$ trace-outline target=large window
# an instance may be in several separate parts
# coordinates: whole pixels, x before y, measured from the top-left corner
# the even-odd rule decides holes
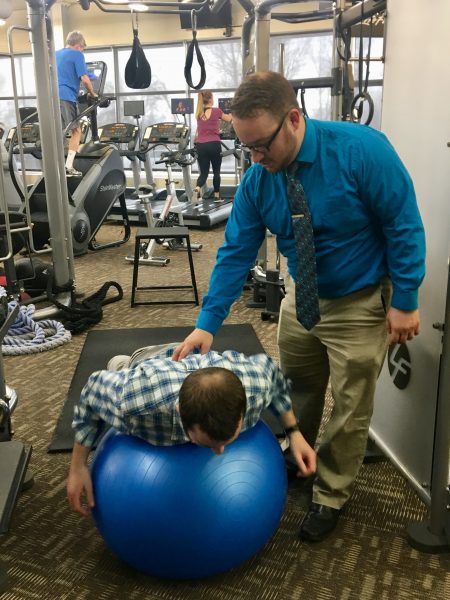
[[[284,75],[289,79],[311,78],[318,77],[331,77],[332,59],[333,52],[332,47],[332,36],[328,34],[320,35],[288,36],[273,36],[270,41],[270,66],[272,70],[279,70],[280,45],[284,46]]]
[[[185,59],[183,46],[179,43],[178,45],[166,46],[144,47],[144,51],[151,68],[152,76],[151,85],[149,91],[152,92],[185,90],[186,84],[184,77],[184,65]],[[119,49],[118,54],[119,88],[117,91],[121,93],[134,93],[137,91],[127,87],[124,76],[126,65],[130,57],[131,49]]]
[[[87,61],[101,60],[107,64],[107,74],[104,92],[115,98],[108,107],[98,109],[98,126],[118,121],[133,121],[133,117],[124,117],[123,104],[125,100],[144,100],[145,114],[140,120],[141,133],[149,125],[159,122],[182,120],[183,117],[171,114],[171,98],[193,96],[195,109],[197,97],[197,90],[189,89],[184,78],[186,43],[179,42],[171,44],[143,45],[144,51],[151,67],[152,75],[151,87],[145,90],[129,89],[125,82],[125,67],[131,55],[131,47],[115,47],[88,49],[85,54]],[[301,35],[273,35],[270,40],[269,52],[271,69],[279,71],[280,43],[284,48],[284,73],[288,79],[307,79],[331,77],[332,70],[333,42],[331,33]],[[206,80],[204,88],[214,92],[216,105],[218,98],[231,98],[241,79],[241,40],[225,38],[213,41],[201,41],[200,46],[206,67]],[[16,122],[12,97],[12,86],[9,57],[4,55],[0,57],[0,120],[5,122],[7,128],[15,126]],[[21,106],[36,105],[33,62],[31,56],[18,56],[15,61],[17,76],[19,102]],[[305,108],[311,118],[331,119],[331,88],[326,86],[318,89],[306,89],[304,95]],[[383,62],[370,63],[370,93],[374,99],[375,111],[372,127],[380,127]],[[371,56],[380,56],[382,52],[382,40],[375,37],[372,41]],[[223,160],[223,171],[233,173],[235,169],[234,158],[230,156]],[[196,129],[196,117],[186,116],[187,123],[191,128],[191,139],[194,140]],[[194,55],[192,78],[196,84],[200,77],[198,62]],[[359,40],[355,40],[352,55],[357,57]],[[358,66],[354,63],[356,90],[358,83]],[[364,56],[367,52],[367,38],[364,42]],[[226,146],[233,146],[233,141],[225,141]],[[195,163],[192,170],[198,169]]]
[[[19,96],[35,96],[36,91],[35,86],[35,77],[33,60],[31,56],[21,56],[15,59],[15,68],[18,93]]]
[[[201,50],[205,63],[206,76],[205,89],[234,88],[238,86],[241,80],[241,59],[240,42],[237,40],[225,40],[223,41],[202,43]],[[193,75],[192,79],[194,83],[198,83],[200,74],[196,60],[194,60],[192,71]]]
[[[280,71],[280,62],[281,46],[284,50],[284,74],[289,80],[324,78],[332,78],[333,39],[331,34],[319,34],[321,35],[287,36],[279,35],[271,37],[270,44],[270,69]],[[332,118],[331,87],[327,86],[321,88],[305,89],[303,97],[306,110],[309,117],[326,120]],[[384,64],[381,60],[372,60],[369,66],[369,80],[368,91],[374,101],[374,114],[370,125],[375,128],[381,128],[381,112],[382,92],[381,83],[383,78]],[[380,58],[383,50],[383,39],[374,37],[371,41],[370,56],[374,58]],[[369,42],[368,37],[363,37],[363,53],[364,60],[361,85],[364,86],[366,75],[366,59]],[[360,69],[356,61],[352,60],[353,70],[353,76],[355,83],[355,93],[359,92],[359,75]],[[359,58],[359,40],[355,39],[352,45],[352,58]],[[361,122],[365,122],[368,115],[368,107],[367,102],[364,106]]]
[[[107,50],[87,50],[85,53],[85,58],[86,62],[90,62],[101,61],[105,63],[107,71],[105,83],[104,88],[104,94],[115,94],[116,91],[115,86],[115,78],[114,57],[112,49]]]
[[[13,98],[13,88],[11,68],[11,60],[9,56],[0,56],[0,121],[4,122],[7,130],[16,125],[16,119]],[[35,81],[33,64],[31,56],[19,56],[14,59],[19,106],[36,106],[35,89]]]

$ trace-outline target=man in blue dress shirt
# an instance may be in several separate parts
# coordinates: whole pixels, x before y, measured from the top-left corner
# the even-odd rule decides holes
[[[85,37],[78,31],[71,31],[66,38],[66,46],[56,52],[60,106],[63,130],[72,122],[71,135],[66,162],[66,176],[71,177],[81,177],[82,173],[72,166],[80,143],[81,129],[78,121],[74,121],[78,114],[77,104],[81,80],[91,97],[97,97],[89,76],[83,53],[86,47]]]
[[[237,192],[225,235],[195,329],[174,352],[174,359],[179,360],[195,348],[207,352],[231,305],[239,296],[268,229],[277,237],[278,248],[288,261],[287,294],[281,305],[278,333],[281,369],[293,383],[292,397],[294,410],[302,425],[302,430],[310,445],[315,444],[321,422],[326,388],[330,382],[334,405],[329,419],[325,424],[317,451],[318,458],[311,505],[300,527],[300,538],[307,541],[320,541],[327,537],[337,524],[340,511],[350,496],[365,453],[376,382],[389,344],[404,343],[419,334],[418,290],[425,273],[425,238],[412,181],[400,159],[384,134],[363,125],[338,122],[324,122],[303,118],[295,93],[287,80],[277,73],[261,72],[248,77],[238,89],[232,104],[233,124],[238,137],[251,153],[253,165],[247,172]],[[308,331],[296,318],[295,285],[297,258],[292,219],[288,203],[286,170],[295,161],[299,162],[297,176],[305,192],[312,220],[320,314],[320,321]]]

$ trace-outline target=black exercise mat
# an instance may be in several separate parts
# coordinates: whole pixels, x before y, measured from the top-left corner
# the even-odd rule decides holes
[[[130,355],[138,348],[148,345],[154,345],[181,341],[192,331],[192,327],[163,327],[157,328],[102,330],[96,330],[88,332],[62,411],[58,420],[48,452],[52,453],[72,451],[74,438],[71,426],[74,407],[80,396],[81,391],[89,376],[93,372],[105,368],[109,360],[114,356],[119,354]],[[213,349],[218,351],[235,350],[248,355],[252,355],[265,352],[251,325],[224,325],[214,338]]]

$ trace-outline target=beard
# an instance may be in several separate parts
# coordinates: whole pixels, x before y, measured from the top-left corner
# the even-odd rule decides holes
[[[285,170],[295,159],[298,153],[298,142],[295,136],[292,132],[286,132],[285,140],[284,140],[280,151],[271,156],[271,153],[263,157],[260,163],[269,173],[276,173]]]

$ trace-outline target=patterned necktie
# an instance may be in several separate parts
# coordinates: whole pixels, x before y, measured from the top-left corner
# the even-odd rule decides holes
[[[296,311],[297,319],[307,330],[311,330],[320,320],[320,316],[314,242],[312,223],[306,196],[303,188],[296,175],[300,164],[295,160],[287,169],[287,194],[289,206],[292,216],[292,220],[297,253],[297,270],[295,282],[296,304]]]

